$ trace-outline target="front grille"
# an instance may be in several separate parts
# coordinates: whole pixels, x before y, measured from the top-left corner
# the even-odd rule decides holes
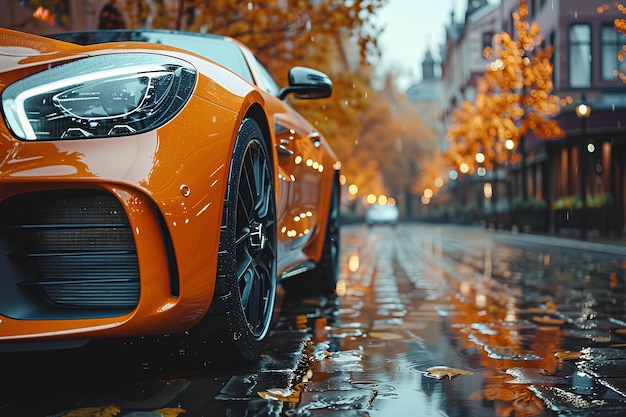
[[[0,204],[0,238],[12,271],[13,284],[24,297],[35,305],[41,300],[55,307],[73,308],[129,310],[137,304],[140,290],[138,265],[133,235],[121,203],[109,193],[90,190],[35,192],[13,197]],[[3,282],[0,286],[4,288],[7,284]]]

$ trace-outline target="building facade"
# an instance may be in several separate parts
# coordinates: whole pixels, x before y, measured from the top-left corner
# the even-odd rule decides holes
[[[451,13],[449,23],[445,26],[446,38],[444,46],[442,73],[443,99],[441,116],[444,126],[449,126],[452,113],[465,101],[473,102],[477,94],[477,84],[490,62],[483,56],[484,47],[491,45],[493,35],[502,32],[502,22],[499,5],[485,0],[479,1],[468,1],[466,12],[461,17]],[[507,212],[508,207],[499,207],[508,200],[502,197],[507,195],[506,178],[502,178],[503,173],[499,171],[488,172],[483,176],[462,174],[451,170],[449,183],[431,200],[430,214],[434,213],[433,220],[454,221],[464,223],[474,223],[484,218],[487,214],[498,211]],[[500,199],[485,196],[485,186],[492,187],[488,195],[502,196]]]
[[[562,98],[570,98],[570,104],[563,107],[557,119],[565,135],[555,140],[541,140],[529,134],[526,138],[526,163],[506,168],[506,181],[499,183],[497,173],[491,173],[496,185],[500,184],[498,196],[505,196],[510,204],[500,205],[505,213],[486,212],[482,220],[506,227],[516,226],[551,233],[570,235],[622,236],[626,217],[626,171],[625,167],[626,133],[622,121],[626,115],[626,85],[617,74],[625,65],[618,60],[618,52],[626,42],[626,36],[616,31],[613,24],[614,19],[624,17],[615,7],[604,7],[604,0],[527,0],[530,22],[538,22],[544,39],[543,46],[553,46],[554,93]],[[503,0],[496,6],[484,3],[467,15],[463,25],[452,23],[448,29],[443,76],[447,110],[444,114],[444,120],[459,103],[460,98],[471,101],[475,80],[488,65],[482,56],[482,49],[494,34],[505,31],[515,36],[512,13],[519,9],[519,0]],[[535,204],[534,221],[514,218],[512,202],[524,195]],[[592,110],[587,118],[579,118],[575,108],[583,102]],[[499,207],[492,201],[486,201],[484,195],[480,206],[490,208]],[[459,62],[467,63],[463,69],[459,69]],[[583,195],[587,203],[586,209],[582,204]],[[473,190],[471,196],[481,196]]]

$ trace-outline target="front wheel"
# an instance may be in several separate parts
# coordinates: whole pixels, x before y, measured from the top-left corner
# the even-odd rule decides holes
[[[273,166],[261,129],[253,119],[245,119],[239,131],[231,161],[220,234],[216,291],[210,310],[200,327],[211,339],[209,345],[215,347],[215,343],[219,341],[222,353],[231,354],[245,361],[255,361],[259,356],[272,321],[277,283],[276,273],[277,269],[277,233]]]

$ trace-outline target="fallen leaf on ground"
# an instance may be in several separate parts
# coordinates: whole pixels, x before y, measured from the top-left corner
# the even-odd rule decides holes
[[[404,338],[400,335],[395,333],[383,332],[371,332],[367,334],[371,337],[383,340],[399,340]]]
[[[545,316],[535,316],[533,317],[533,321],[539,324],[548,325],[559,325],[565,323],[565,319],[558,318],[554,318],[549,316],[543,315]]]
[[[164,417],[176,417],[180,415],[181,414],[186,413],[186,410],[181,408],[161,408],[153,411],[159,413]]]
[[[439,379],[446,377],[446,376],[451,379],[459,375],[472,375],[473,372],[456,368],[449,367],[445,366],[435,366],[427,369],[426,376],[433,377]]]
[[[549,312],[556,312],[557,308],[556,304],[554,302],[550,301],[549,301],[545,303],[546,310]]]
[[[105,406],[85,407],[71,410],[66,413],[61,416],[63,417],[110,417],[115,416],[120,413],[121,409],[118,405],[109,405]]]
[[[570,360],[579,359],[581,355],[581,352],[571,351],[560,351],[555,353],[555,355],[558,359],[565,360]]]
[[[268,400],[274,400],[282,402],[293,403],[298,403],[301,390],[286,389],[278,388],[271,388],[266,391],[257,392],[261,398]]]

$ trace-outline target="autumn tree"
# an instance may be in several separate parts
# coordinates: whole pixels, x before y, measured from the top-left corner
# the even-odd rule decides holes
[[[512,139],[517,133],[518,128],[516,121],[521,115],[521,111],[513,95],[493,94],[489,92],[489,86],[484,79],[479,82],[477,97],[474,102],[463,101],[460,107],[454,110],[451,117],[451,125],[448,131],[449,145],[446,150],[445,157],[450,166],[459,167],[462,173],[473,173],[480,164],[490,171],[499,165],[518,162],[520,159],[518,154],[514,152],[515,144]],[[482,154],[484,159],[480,162],[475,159],[477,154]]]
[[[538,23],[528,23],[528,7],[525,0],[519,0],[520,7],[513,15],[515,37],[505,32],[494,36],[493,47],[484,48],[484,56],[491,61],[479,84],[478,93],[475,103],[464,103],[452,118],[453,124],[448,132],[448,136],[452,143],[450,150],[450,159],[471,161],[478,150],[484,154],[486,168],[506,161],[511,161],[512,152],[519,152],[523,172],[526,158],[525,139],[530,132],[539,139],[551,139],[561,137],[563,132],[553,117],[560,111],[562,103],[558,96],[552,94],[554,86],[552,80],[553,66],[551,62],[553,46],[541,47],[543,39]],[[523,175],[522,197],[527,200],[526,176]],[[506,146],[507,140],[511,146]]]

